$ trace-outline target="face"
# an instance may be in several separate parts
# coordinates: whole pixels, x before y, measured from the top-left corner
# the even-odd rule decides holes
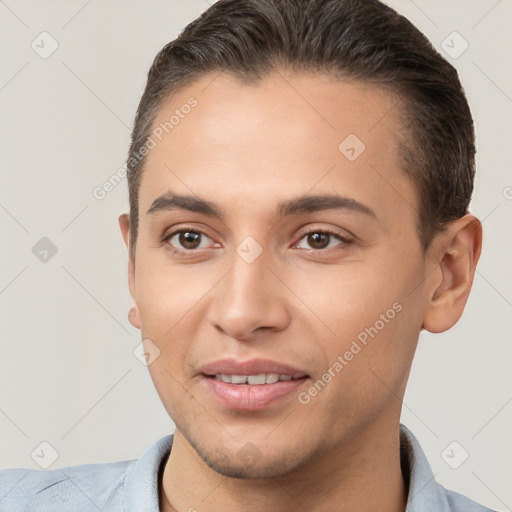
[[[186,441],[208,465],[222,474],[241,477],[273,477],[288,474],[348,447],[352,438],[398,421],[402,397],[424,314],[426,264],[417,231],[418,199],[413,185],[400,166],[396,142],[400,127],[394,97],[374,85],[337,81],[329,76],[283,73],[269,75],[257,85],[244,85],[225,75],[208,75],[179,91],[162,107],[154,127],[176,119],[149,153],[139,192],[139,225],[135,263],[131,262],[130,289],[136,306],[131,321],[140,328],[148,351],[158,357],[148,366],[161,400]]]

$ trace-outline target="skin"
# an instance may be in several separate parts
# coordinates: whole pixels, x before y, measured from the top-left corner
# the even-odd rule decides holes
[[[226,74],[207,75],[180,90],[162,107],[155,125],[165,121],[193,95],[199,104],[149,153],[139,193],[139,228],[135,258],[128,261],[129,289],[134,302],[129,321],[161,350],[149,369],[159,396],[177,428],[160,489],[160,510],[257,511],[404,511],[407,498],[399,461],[399,423],[401,404],[420,331],[442,332],[455,324],[463,312],[481,250],[481,224],[469,213],[438,234],[425,254],[418,238],[418,196],[414,185],[400,167],[397,145],[400,122],[395,98],[377,86],[336,80],[326,75],[278,71],[256,85],[244,85]],[[240,359],[265,358],[295,366],[310,375],[300,391],[307,390],[350,348],[352,341],[397,302],[402,308],[326,386],[306,404],[299,403],[296,392],[258,412],[232,411],[212,400],[199,368],[204,364],[225,357]],[[307,194],[337,194],[359,201],[375,212],[375,216],[348,210],[331,210],[300,213],[280,219],[275,214],[279,202]],[[226,214],[223,220],[184,210],[146,213],[155,199],[169,190],[211,201]],[[185,248],[178,235],[162,243],[163,236],[178,228],[205,232],[198,249]],[[339,151],[338,146],[350,134],[356,134],[367,148],[353,163]],[[253,237],[264,251],[249,264],[235,250],[246,237]],[[327,228],[352,241],[348,244],[331,235],[324,249],[304,232],[323,233]],[[129,248],[130,234],[128,214],[118,217],[124,241]],[[249,463],[240,456],[249,441],[257,454]],[[172,246],[185,255],[172,253]]]

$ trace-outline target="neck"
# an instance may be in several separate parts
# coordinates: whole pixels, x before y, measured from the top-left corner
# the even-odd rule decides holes
[[[276,512],[289,512],[299,510],[313,510],[320,512],[336,510],[340,512],[376,510],[383,512],[405,511],[407,496],[400,465],[399,424],[386,427],[377,424],[368,426],[365,430],[353,436],[340,447],[330,450],[328,454],[293,473],[276,479],[240,479],[225,477],[209,468],[177,429],[175,434],[172,449],[163,474],[163,482],[160,492],[160,511],[165,512],[185,512],[197,510],[207,510],[211,512],[252,511],[269,510]]]

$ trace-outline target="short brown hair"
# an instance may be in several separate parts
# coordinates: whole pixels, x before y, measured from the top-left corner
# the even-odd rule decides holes
[[[260,80],[275,67],[289,67],[297,71],[327,72],[341,77],[379,84],[397,93],[403,99],[402,114],[407,142],[400,147],[404,170],[415,183],[419,199],[418,231],[424,250],[428,248],[432,237],[451,221],[461,217],[466,213],[472,195],[475,166],[475,146],[473,121],[469,107],[455,68],[436,51],[428,40],[411,22],[378,0],[219,0],[185,28],[176,39],[164,46],[156,56],[149,71],[146,86],[137,110],[128,157],[128,178],[130,209],[131,254],[134,259],[138,224],[138,193],[146,158],[136,158],[151,133],[154,121],[163,102],[174,92],[209,72],[218,71],[228,72],[247,84]]]

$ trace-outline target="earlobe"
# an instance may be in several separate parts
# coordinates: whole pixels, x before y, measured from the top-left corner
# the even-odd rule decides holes
[[[141,329],[141,325],[137,307],[135,306],[137,305],[133,305],[130,309],[128,314],[128,318],[131,325],[138,329]]]
[[[437,267],[431,272],[432,276],[427,298],[428,302],[423,323],[423,328],[433,333],[437,333],[445,331],[452,327],[461,317],[471,289],[477,264],[480,256],[482,243],[482,229],[480,221],[470,213],[453,222],[441,233],[434,256],[434,262]]]
[[[124,213],[119,216],[118,221],[123,239],[128,253],[128,279],[130,294],[132,298],[133,304],[128,313],[128,317],[130,324],[139,329],[141,328],[140,318],[135,298],[136,296],[135,273],[135,263],[132,258],[130,248],[130,223],[128,214]]]

